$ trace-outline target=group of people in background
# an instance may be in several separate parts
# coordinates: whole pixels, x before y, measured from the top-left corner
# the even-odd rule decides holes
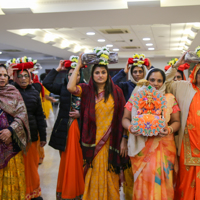
[[[120,188],[122,184],[126,200],[189,200],[200,199],[198,188],[200,181],[200,127],[199,123],[200,117],[200,64],[196,64],[188,80],[184,74],[184,70],[189,69],[190,65],[184,61],[185,53],[178,59],[174,59],[162,70],[152,66],[150,60],[142,54],[134,54],[133,58],[129,58],[124,69],[120,70],[114,77],[110,78],[108,65],[109,55],[108,50],[98,48],[97,55],[100,59],[99,63],[92,66],[90,79],[88,83],[84,80],[83,72],[85,67],[82,61],[82,56],[73,56],[68,60],[61,60],[57,68],[50,71],[48,75],[42,74],[39,81],[37,76],[32,73],[36,63],[32,60],[23,58],[18,62],[12,60],[6,66],[0,63],[0,158],[0,199],[5,200],[9,199],[14,200],[33,199],[42,200],[38,167],[44,159],[44,147],[46,143],[46,128],[50,126],[51,134],[49,145],[60,153],[60,161],[55,200],[120,200]],[[163,112],[165,119],[166,127],[159,132],[158,136],[146,137],[138,134],[138,130],[134,129],[131,123],[134,115],[133,108],[134,94],[141,90],[141,83],[143,79],[159,93],[165,97],[167,105]],[[60,95],[60,103],[58,117],[54,120],[52,105],[56,100],[49,93]],[[54,83],[59,72],[66,71],[64,83]],[[130,73],[130,80],[125,82],[120,81]]]

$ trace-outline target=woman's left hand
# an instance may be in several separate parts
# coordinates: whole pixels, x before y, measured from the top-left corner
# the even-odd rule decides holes
[[[168,128],[164,128],[162,131],[161,129],[158,135],[161,137],[163,137],[169,134]]]
[[[0,138],[3,142],[7,144],[9,142],[13,140],[10,140],[12,135],[9,129],[4,129],[0,131]]]
[[[40,141],[40,147],[44,147],[46,145],[46,141]]]
[[[122,140],[120,146],[120,154],[122,157],[126,157],[128,154],[127,140],[126,138],[122,138]]]
[[[74,111],[73,109],[70,113],[69,111],[69,117],[76,119],[80,117],[80,115],[79,111],[74,109]]]

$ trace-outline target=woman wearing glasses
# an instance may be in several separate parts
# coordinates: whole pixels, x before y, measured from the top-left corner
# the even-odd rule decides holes
[[[25,174],[26,182],[26,200],[33,199],[42,200],[41,194],[40,181],[38,171],[39,155],[37,149],[38,134],[39,132],[40,140],[40,147],[44,147],[46,143],[46,123],[45,118],[41,104],[41,100],[39,94],[39,92],[32,86],[31,81],[31,75],[28,69],[23,69],[25,70],[15,70],[14,72],[13,79],[14,83],[13,84],[19,91],[25,103],[25,104],[27,111],[32,142],[30,147],[26,155],[24,155]],[[24,62],[24,68],[26,68],[26,64]]]

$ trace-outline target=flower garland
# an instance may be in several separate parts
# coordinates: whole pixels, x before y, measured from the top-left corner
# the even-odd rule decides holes
[[[199,57],[200,57],[200,46],[198,46],[195,50],[196,55]]]
[[[131,64],[135,66],[141,67],[145,65],[145,66],[149,66],[149,61],[147,58],[146,59],[144,54],[141,54],[135,53],[132,58],[129,58],[128,60],[128,64]]]
[[[100,48],[102,47],[95,47],[93,50],[93,51],[97,56],[98,58],[99,56],[99,64],[102,65],[108,65],[109,55],[110,52],[108,48],[104,46],[105,47]]]

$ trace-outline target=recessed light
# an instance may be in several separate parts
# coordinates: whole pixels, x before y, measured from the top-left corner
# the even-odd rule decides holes
[[[108,45],[105,46],[107,47],[113,47],[113,45],[112,44],[108,44]]]
[[[88,32],[85,34],[90,35],[95,35],[95,32]]]
[[[98,42],[105,42],[105,39],[98,39]]]
[[[0,52],[1,55],[3,53],[1,52]]]
[[[146,46],[153,46],[153,44],[151,43],[147,43]]]
[[[117,49],[113,49],[113,51],[119,51],[119,49],[115,48]]]
[[[148,50],[154,50],[156,48],[148,48]]]
[[[151,39],[149,38],[143,38],[144,41],[149,41]]]

